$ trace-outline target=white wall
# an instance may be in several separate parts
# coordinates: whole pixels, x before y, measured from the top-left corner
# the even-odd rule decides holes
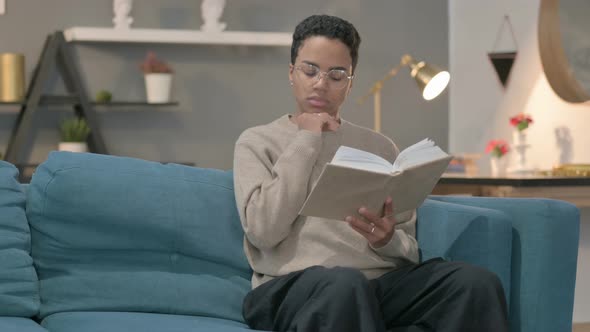
[[[451,152],[482,153],[488,140],[495,138],[511,139],[511,128],[508,121],[510,116],[523,112],[531,114],[535,122],[528,130],[531,147],[527,156],[532,166],[542,169],[549,169],[559,161],[560,155],[554,132],[557,127],[568,127],[572,138],[570,163],[590,163],[590,151],[587,146],[590,141],[590,106],[569,104],[561,100],[551,89],[543,72],[538,49],[537,24],[540,0],[502,1],[467,0],[449,0],[450,69],[453,74],[450,89],[449,131],[449,148]],[[590,243],[590,209],[582,209],[580,246],[574,315],[574,322],[590,321]],[[504,91],[487,57],[487,52],[509,50],[515,46],[508,29],[503,30],[498,48],[492,49],[505,14],[508,14],[513,25],[519,54],[512,70],[510,82]],[[482,170],[489,167],[488,158],[484,155],[479,164]]]

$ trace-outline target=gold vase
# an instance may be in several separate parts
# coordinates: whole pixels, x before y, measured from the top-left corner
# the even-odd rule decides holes
[[[25,92],[25,60],[24,55],[13,53],[0,53],[0,102],[18,102],[24,100]]]

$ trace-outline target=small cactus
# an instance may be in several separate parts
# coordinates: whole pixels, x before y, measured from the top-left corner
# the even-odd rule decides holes
[[[87,138],[90,133],[90,129],[85,119],[78,117],[65,119],[61,122],[60,126],[61,142],[85,142]]]
[[[112,93],[107,90],[100,90],[96,95],[96,100],[97,102],[106,103],[110,102],[112,99]]]

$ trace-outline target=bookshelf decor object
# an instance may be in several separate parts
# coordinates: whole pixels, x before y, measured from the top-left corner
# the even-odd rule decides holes
[[[18,102],[24,99],[25,83],[25,58],[23,54],[13,53],[0,53],[0,102]]]
[[[86,88],[73,61],[73,57],[61,31],[48,35],[39,60],[35,69],[10,138],[5,155],[5,160],[14,164],[22,164],[27,162],[31,148],[31,144],[34,140],[36,132],[34,127],[35,121],[35,116],[39,111],[44,99],[43,90],[55,69],[60,74],[64,83],[75,112],[77,116],[86,119],[91,132],[88,138],[89,150],[96,153],[107,154],[108,152],[101,135],[97,117],[93,106],[89,100]]]
[[[63,31],[57,31],[47,37],[40,57],[35,68],[23,101],[0,102],[0,105],[20,106],[20,110],[18,115],[3,159],[17,165],[24,165],[28,163],[28,159],[36,133],[35,122],[36,115],[45,107],[72,107],[76,116],[85,119],[91,131],[87,140],[89,151],[94,153],[109,154],[102,137],[96,113],[96,109],[119,107],[135,108],[144,107],[175,106],[178,102],[150,103],[143,101],[120,101],[98,102],[90,100],[85,86],[70,50],[71,46],[66,42]],[[55,71],[61,76],[67,91],[67,95],[49,95],[43,94],[43,90]]]
[[[221,32],[226,29],[227,24],[219,21],[223,13],[224,8],[227,0],[202,0],[201,7],[201,16],[204,23],[202,24],[201,29],[202,31],[213,32]]]
[[[141,43],[188,44],[259,46],[291,46],[292,38],[291,33],[271,32],[231,31],[226,30],[227,23],[219,21],[222,15],[226,2],[225,0],[201,0],[201,16],[204,23],[199,30],[179,29],[130,28],[134,18],[129,16],[132,5],[132,0],[113,0],[113,10],[115,15],[113,19],[114,27],[70,27],[64,31],[66,41],[71,42]]]
[[[113,23],[115,29],[129,29],[133,21],[133,18],[129,16],[132,9],[133,0],[113,0],[113,10],[114,14]]]

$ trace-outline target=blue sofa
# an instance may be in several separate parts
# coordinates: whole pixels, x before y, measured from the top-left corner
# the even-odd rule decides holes
[[[243,252],[243,235],[235,205],[231,172],[151,162],[129,158],[99,155],[52,152],[47,160],[37,168],[30,184],[18,184],[18,170],[10,163],[0,162],[0,332],[168,331],[212,331],[227,332],[248,331],[241,317],[242,299],[249,290],[251,271]],[[578,240],[579,214],[575,207],[565,202],[537,199],[511,199],[432,196],[418,211],[418,236],[423,260],[439,255],[451,260],[464,260],[490,269],[500,277],[509,300],[512,331],[571,331],[571,324]]]

